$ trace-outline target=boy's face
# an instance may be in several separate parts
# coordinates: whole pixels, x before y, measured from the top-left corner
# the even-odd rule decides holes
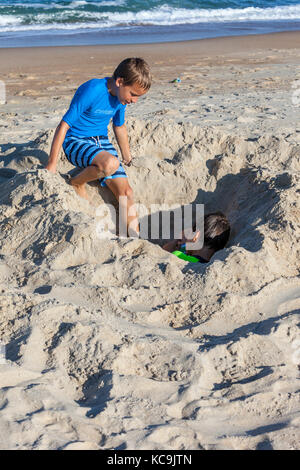
[[[139,97],[144,95],[147,91],[148,90],[143,89],[141,86],[136,83],[135,83],[131,85],[124,85],[123,80],[122,78],[118,78],[116,81],[117,91],[118,89],[118,95],[117,96],[120,102],[124,105],[128,104],[135,103],[138,101]]]

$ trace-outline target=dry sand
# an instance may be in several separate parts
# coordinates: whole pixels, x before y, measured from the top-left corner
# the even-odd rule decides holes
[[[300,348],[299,329],[300,298],[299,247],[300,224],[299,201],[300,185],[299,66],[300,32],[274,35],[219,39],[173,44],[113,47],[0,49],[1,78],[6,82],[7,103],[1,106],[0,203],[0,303],[1,313],[0,340],[6,351],[0,358],[0,449],[299,449],[300,433],[299,377]],[[135,163],[127,171],[138,204],[175,204],[204,203],[207,210],[224,210],[233,226],[229,247],[215,255],[208,265],[189,264],[162,250],[159,245],[142,239],[100,239],[95,235],[100,213],[65,183],[64,176],[73,169],[62,154],[56,176],[44,169],[54,131],[78,85],[89,78],[111,74],[114,65],[128,55],[143,55],[152,66],[155,80],[152,89],[139,103],[129,108],[127,123]],[[108,191],[92,183],[87,190],[96,206],[113,201]],[[179,75],[181,84],[169,83]]]

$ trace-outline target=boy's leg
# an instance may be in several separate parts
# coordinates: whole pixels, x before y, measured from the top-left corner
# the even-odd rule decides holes
[[[120,216],[123,217],[123,223],[126,216],[127,231],[130,223],[130,228],[134,231],[137,236],[139,235],[139,225],[137,215],[134,204],[133,193],[132,189],[129,184],[128,179],[120,177],[106,180],[106,184],[113,193],[120,205]]]
[[[103,177],[111,175],[116,172],[119,166],[119,162],[117,158],[108,152],[104,151],[100,151],[93,159],[91,165],[87,167],[83,170],[77,175],[70,180],[70,184],[74,187],[78,195],[87,199],[88,197],[85,186],[87,182],[93,181]]]

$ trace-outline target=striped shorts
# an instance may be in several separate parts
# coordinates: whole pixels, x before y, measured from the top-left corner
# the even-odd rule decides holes
[[[66,136],[66,137],[63,143],[63,149],[68,161],[78,168],[85,168],[91,165],[94,158],[100,151],[106,151],[119,159],[117,151],[110,142],[107,136],[84,137]],[[119,167],[115,173],[109,176],[99,179],[101,186],[106,187],[106,180],[117,178],[126,178],[127,176],[121,162],[120,163]]]

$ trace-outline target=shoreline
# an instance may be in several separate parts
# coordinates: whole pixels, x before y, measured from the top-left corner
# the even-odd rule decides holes
[[[69,49],[76,48],[118,48],[126,48],[143,47],[147,48],[151,47],[158,48],[162,46],[175,45],[196,44],[200,43],[201,44],[206,42],[211,44],[216,43],[233,41],[245,43],[249,41],[252,42],[256,42],[262,39],[267,39],[274,40],[276,44],[276,47],[279,47],[279,43],[275,41],[281,39],[285,41],[282,45],[287,46],[287,41],[299,36],[299,45],[300,43],[300,30],[295,30],[291,31],[284,31],[267,33],[243,35],[239,36],[235,35],[196,39],[181,40],[175,41],[166,41],[151,43],[117,44],[104,44],[82,45],[63,45],[33,46],[11,47],[0,47],[0,52],[4,51],[21,50],[21,51],[34,49],[35,50],[39,49],[48,50],[46,49],[65,48]]]
[[[240,37],[256,35],[275,34],[281,32],[291,32],[300,31],[300,21],[297,19],[278,20],[266,20],[256,21],[254,20],[244,21],[206,22],[162,25],[157,24],[149,25],[114,26],[106,28],[97,28],[59,29],[40,30],[8,31],[4,34],[0,33],[0,47],[8,48],[19,47],[78,46],[100,45],[125,45],[165,43],[207,39],[211,38]]]
[[[261,38],[268,38],[276,40],[277,37],[285,40],[290,39],[289,36],[300,36],[300,29],[298,30],[282,31],[276,32],[252,34],[237,36],[239,35],[230,35],[206,38],[169,41],[164,41],[152,43],[153,42],[122,44],[107,44],[75,45],[52,45],[44,46],[0,47],[0,52],[6,50],[10,51],[12,50],[43,49],[66,48],[109,48],[142,47],[158,47],[171,44],[185,44],[187,43],[192,44],[208,42],[225,42],[233,40],[245,42],[249,40],[252,41],[258,40]]]

